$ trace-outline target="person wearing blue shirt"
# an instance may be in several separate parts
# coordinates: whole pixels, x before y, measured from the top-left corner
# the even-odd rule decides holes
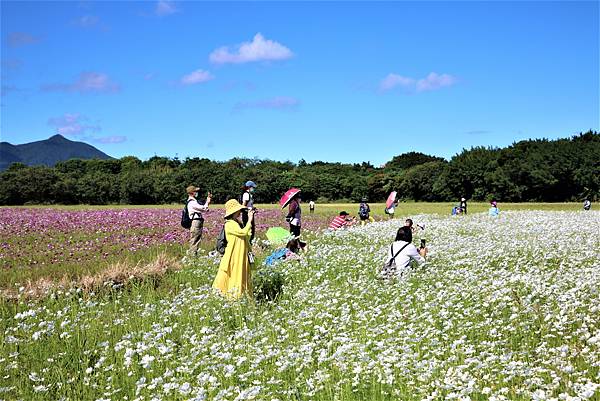
[[[491,206],[488,211],[488,215],[493,217],[497,217],[499,214],[499,207],[498,209],[496,200],[492,200],[491,202]]]

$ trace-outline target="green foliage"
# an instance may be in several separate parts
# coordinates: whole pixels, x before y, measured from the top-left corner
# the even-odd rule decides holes
[[[413,151],[397,156],[393,157],[390,162],[386,163],[385,168],[387,170],[403,170],[420,165],[431,162],[442,162],[445,160],[442,158],[428,155],[418,152]]]
[[[354,164],[332,163],[319,161],[308,163],[301,159],[298,164],[268,160],[237,158],[222,162],[196,157],[183,160],[155,156],[145,161],[129,156],[116,160],[84,160],[74,159],[57,163],[55,167],[28,167],[20,163],[14,163],[6,170],[0,173],[0,205],[15,205],[29,203],[94,204],[157,204],[180,203],[186,198],[185,188],[192,184],[201,187],[202,197],[211,190],[215,202],[222,203],[231,198],[239,198],[243,183],[250,179],[258,183],[254,199],[261,203],[275,203],[289,187],[301,187],[304,200],[334,201],[345,200],[357,203],[364,195],[372,202],[383,201],[391,190],[397,190],[401,199],[421,201],[455,201],[463,196],[471,200],[487,201],[493,198],[506,202],[541,201],[579,201],[586,196],[596,200],[600,192],[600,134],[590,131],[567,139],[522,141],[502,149],[475,147],[455,155],[450,161],[416,152],[409,152],[395,157],[382,168],[376,168],[368,163]]]
[[[267,266],[260,269],[254,274],[252,279],[253,287],[253,293],[256,300],[260,302],[265,301],[272,301],[278,298],[282,294],[284,282],[284,277],[282,273],[273,266]]]

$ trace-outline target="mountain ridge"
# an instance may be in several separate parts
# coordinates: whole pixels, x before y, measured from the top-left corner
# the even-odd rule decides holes
[[[7,169],[13,163],[19,162],[29,166],[43,165],[48,166],[54,166],[57,162],[73,159],[113,159],[112,157],[99,150],[93,146],[84,142],[74,141],[70,140],[59,134],[56,134],[47,139],[21,144],[14,145],[8,142],[0,142],[0,171]]]

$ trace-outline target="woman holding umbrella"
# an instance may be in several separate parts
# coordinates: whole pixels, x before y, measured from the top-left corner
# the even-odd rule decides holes
[[[282,209],[288,206],[288,213],[286,216],[286,222],[288,222],[290,226],[290,233],[296,237],[300,236],[301,226],[301,210],[300,203],[301,201],[300,190],[296,188],[292,188],[284,194],[279,203],[280,203]]]
[[[398,203],[396,199],[397,193],[396,191],[392,191],[389,195],[386,201],[386,205],[385,212],[391,220],[392,219],[394,218],[395,208],[397,207]]]

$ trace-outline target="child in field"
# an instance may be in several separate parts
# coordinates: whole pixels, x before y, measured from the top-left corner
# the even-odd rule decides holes
[[[488,215],[493,217],[497,217],[499,214],[499,207],[498,209],[496,200],[492,200],[490,204],[491,204],[491,206],[488,211]]]

